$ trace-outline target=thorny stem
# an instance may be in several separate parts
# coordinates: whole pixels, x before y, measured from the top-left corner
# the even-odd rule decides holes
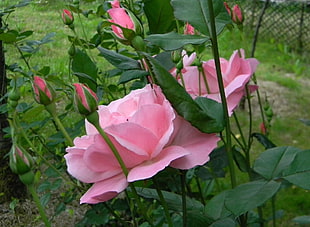
[[[173,227],[173,225],[170,215],[169,211],[168,206],[164,197],[161,190],[160,189],[157,181],[154,176],[153,178],[153,182],[161,203],[164,209],[165,214],[168,224],[169,227]]]
[[[50,113],[55,122],[57,126],[64,136],[67,141],[67,142],[69,146],[73,146],[72,138],[69,135],[65,128],[60,120],[57,115],[54,107],[55,103],[51,103],[51,104],[45,106],[46,110]]]
[[[30,192],[34,200],[34,202],[35,202],[40,214],[40,216],[46,227],[51,227],[51,225],[47,217],[43,207],[41,204],[40,200],[37,194],[33,184],[29,185],[28,184],[28,189]]]
[[[231,135],[230,121],[229,119],[227,103],[224,87],[223,80],[221,72],[219,56],[217,40],[217,37],[215,23],[215,19],[212,0],[208,0],[208,4],[210,19],[210,24],[209,31],[211,35],[211,39],[212,47],[215,63],[220,92],[222,104],[224,112],[224,117],[226,125],[226,151],[228,156],[229,162],[229,168],[230,172],[231,184],[232,188],[235,188],[237,183],[236,182],[236,178],[234,166],[233,156],[232,152]]]
[[[186,178],[185,180],[186,175],[186,171],[182,170],[181,171],[181,176],[180,174],[181,180],[182,196],[182,209],[183,217],[182,215],[183,221],[183,227],[186,227],[187,225],[187,213],[186,196]]]

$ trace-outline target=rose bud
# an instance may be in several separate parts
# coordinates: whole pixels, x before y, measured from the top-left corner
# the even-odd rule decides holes
[[[56,95],[55,91],[52,86],[49,85],[45,80],[38,76],[34,76],[33,87],[34,93],[34,97],[35,99],[38,103],[46,106],[55,101]]]
[[[239,5],[237,4],[233,7],[232,12],[232,18],[233,22],[239,25],[243,23],[244,19],[242,11]]]
[[[13,172],[20,175],[28,172],[32,169],[34,161],[31,155],[20,147],[13,145],[11,149],[10,156],[10,167]]]
[[[75,88],[74,100],[75,106],[78,112],[83,115],[87,115],[86,116],[92,113],[97,110],[98,104],[98,99],[96,95],[90,88],[83,84],[79,83],[74,83],[76,84],[73,84]]]
[[[112,8],[107,11],[109,15],[112,18],[108,21],[117,25],[111,25],[111,26],[113,33],[117,39],[121,42],[126,45],[131,44],[132,39],[136,36],[143,36],[143,29],[141,24],[137,17],[129,10],[128,10],[124,8]]]
[[[66,9],[63,9],[62,15],[62,19],[64,24],[69,26],[69,25],[73,24],[74,20],[73,14],[71,13],[72,12]]]

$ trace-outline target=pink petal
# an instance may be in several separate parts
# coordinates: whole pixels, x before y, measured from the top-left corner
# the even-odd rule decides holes
[[[174,111],[170,104],[167,100],[163,105],[154,104],[152,105],[144,105],[139,108],[139,111],[128,121],[135,123],[144,127],[150,131],[156,136],[157,140],[157,144],[152,152],[152,157],[156,156],[163,148],[167,143],[173,131],[173,125],[172,123],[175,117]]]
[[[129,183],[130,182],[136,181],[138,180],[147,179],[153,176],[157,173],[162,170],[169,165],[172,161],[185,155],[189,154],[187,150],[183,149],[182,147],[174,146],[169,146],[161,151],[161,153],[156,157],[150,160],[146,161],[130,170],[127,178]]]
[[[112,125],[104,130],[106,131],[106,132],[114,137],[116,141],[126,148],[139,155],[141,155],[150,156],[155,149],[158,143],[158,138],[149,130],[140,125],[135,124],[130,122],[120,124],[116,125]]]
[[[93,145],[89,147],[85,153],[84,158],[85,163],[89,166],[89,168],[96,172],[105,172],[106,174],[110,173],[110,176],[114,175],[115,171],[116,173],[123,172],[117,160],[114,155],[114,154],[110,148],[101,136],[102,135],[95,135],[96,140]],[[129,150],[125,147],[119,144],[112,136],[108,134],[109,138],[115,147],[125,164],[127,168],[131,168],[136,165],[146,160],[149,156],[141,156]]]
[[[92,183],[106,178],[105,173],[101,173],[95,172],[84,162],[84,154],[89,144],[93,143],[93,137],[85,136],[81,138],[76,138],[74,142],[76,146],[77,147],[70,147],[66,149],[67,153],[64,157],[65,157],[67,166],[67,171],[74,177],[83,182],[88,183]]]
[[[190,153],[187,155],[172,162],[170,166],[180,169],[189,169],[195,167],[193,166],[201,165],[205,164],[209,159],[209,155],[213,149],[217,147],[217,143],[220,139],[214,134],[210,134],[202,133],[182,118],[178,117],[175,121],[175,127],[176,127],[174,136],[171,144],[176,146],[180,146]]]
[[[128,183],[124,174],[120,174],[118,175],[110,178],[103,181],[96,182],[81,198],[80,201],[81,204],[84,203],[94,204],[107,201],[115,197],[121,192],[127,188],[128,184]]]

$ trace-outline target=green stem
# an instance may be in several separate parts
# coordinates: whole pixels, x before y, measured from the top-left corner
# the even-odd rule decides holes
[[[276,227],[276,195],[274,195],[271,200],[272,208],[272,215],[273,219],[272,221],[273,225],[271,226]]]
[[[33,184],[29,185],[28,184],[28,189],[30,192],[33,198],[34,202],[35,202],[42,220],[44,223],[46,227],[51,227],[51,225],[47,217],[43,207],[41,204],[40,200],[33,185]]]
[[[107,203],[103,203],[103,204],[115,218],[120,222],[121,222],[122,226],[126,227],[129,225],[113,210]]]
[[[205,205],[204,197],[203,194],[200,182],[198,177],[196,175],[195,177],[196,183],[199,191],[200,199],[202,204]]]
[[[65,128],[58,117],[56,113],[55,107],[55,103],[52,103],[44,107],[46,108],[46,109],[51,115],[59,129],[62,133],[65,138],[66,139],[69,146],[73,146],[73,143],[71,138],[67,132]]]
[[[92,124],[93,124],[98,131],[99,133],[108,145],[118,162],[125,176],[127,177],[129,172],[122,158],[114,145],[103,129],[101,127],[99,123],[99,116],[97,111],[94,112],[87,116],[87,120]],[[134,185],[133,184],[129,184],[130,187],[134,197],[138,205],[138,207],[140,211],[143,215],[146,220],[148,221],[151,226],[153,226],[152,222],[149,219],[146,214],[146,210],[144,206],[140,200],[137,192]]]
[[[239,131],[241,137],[242,143],[243,141],[243,146],[246,147],[247,145],[247,143],[246,143],[244,135],[239,121],[237,116],[235,112],[234,111],[233,116],[237,125],[237,127]]]
[[[224,87],[223,80],[221,72],[219,56],[217,40],[217,37],[215,23],[215,19],[212,0],[208,0],[208,4],[210,19],[210,24],[209,31],[211,35],[211,39],[213,54],[215,62],[216,69],[221,99],[224,112],[224,116],[226,125],[226,151],[228,156],[229,162],[229,168],[230,172],[231,184],[232,188],[236,187],[236,178],[234,166],[233,156],[232,152],[231,135],[230,123],[229,119],[227,103]]]
[[[182,196],[182,204],[183,220],[183,227],[186,227],[187,225],[187,213],[186,196],[186,182],[185,175],[186,171],[182,170],[181,171],[181,180]]]
[[[99,116],[97,111],[94,112],[87,116],[87,120],[92,124],[93,124],[107,144],[113,153],[119,164],[125,176],[127,177],[129,172],[124,162],[116,148],[110,139],[105,132],[101,127],[99,123]]]
[[[166,200],[165,200],[161,190],[160,189],[157,181],[154,176],[153,178],[153,182],[154,184],[158,195],[162,206],[163,206],[165,214],[168,224],[169,227],[173,227],[173,225],[170,215],[167,203],[166,204]]]
[[[205,72],[201,64],[199,67],[198,65],[199,72],[199,76],[200,78],[200,73],[202,73],[203,78],[205,86],[206,86],[207,93],[210,94],[211,93],[210,90],[207,80]]]

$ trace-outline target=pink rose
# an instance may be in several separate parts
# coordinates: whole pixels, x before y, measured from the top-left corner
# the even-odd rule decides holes
[[[86,129],[87,135],[75,139],[73,147],[67,148],[65,157],[67,164],[69,173],[76,178],[85,183],[94,183],[94,185],[85,193],[81,199],[80,203],[97,203],[109,200],[125,189],[129,182],[150,178],[169,165],[175,168],[184,169],[188,169],[198,165],[204,165],[209,159],[209,154],[217,145],[218,137],[214,134],[204,134],[199,131],[182,118],[176,114],[169,102],[166,99],[158,86],[154,85],[148,85],[144,88],[133,91],[123,98],[112,102],[106,106],[100,106],[98,111],[100,124],[117,149],[125,164],[129,172],[127,178],[124,175],[121,168],[109,147],[98,133],[94,126],[86,121]]]
[[[245,59],[244,56],[244,50],[240,50],[241,57],[239,54],[239,51],[234,51],[233,55],[230,57],[229,61],[225,59],[221,58],[220,61],[228,107],[229,115],[233,114],[233,111],[238,105],[240,101],[245,94],[245,87],[248,82],[255,71],[258,64],[257,60],[253,58]],[[205,80],[196,66],[187,66],[182,70],[185,87],[186,91],[194,98],[200,96],[207,97],[216,101],[221,102],[214,60],[208,60],[210,61],[203,62],[202,66],[206,77]],[[256,90],[258,86],[250,86],[250,93]]]

